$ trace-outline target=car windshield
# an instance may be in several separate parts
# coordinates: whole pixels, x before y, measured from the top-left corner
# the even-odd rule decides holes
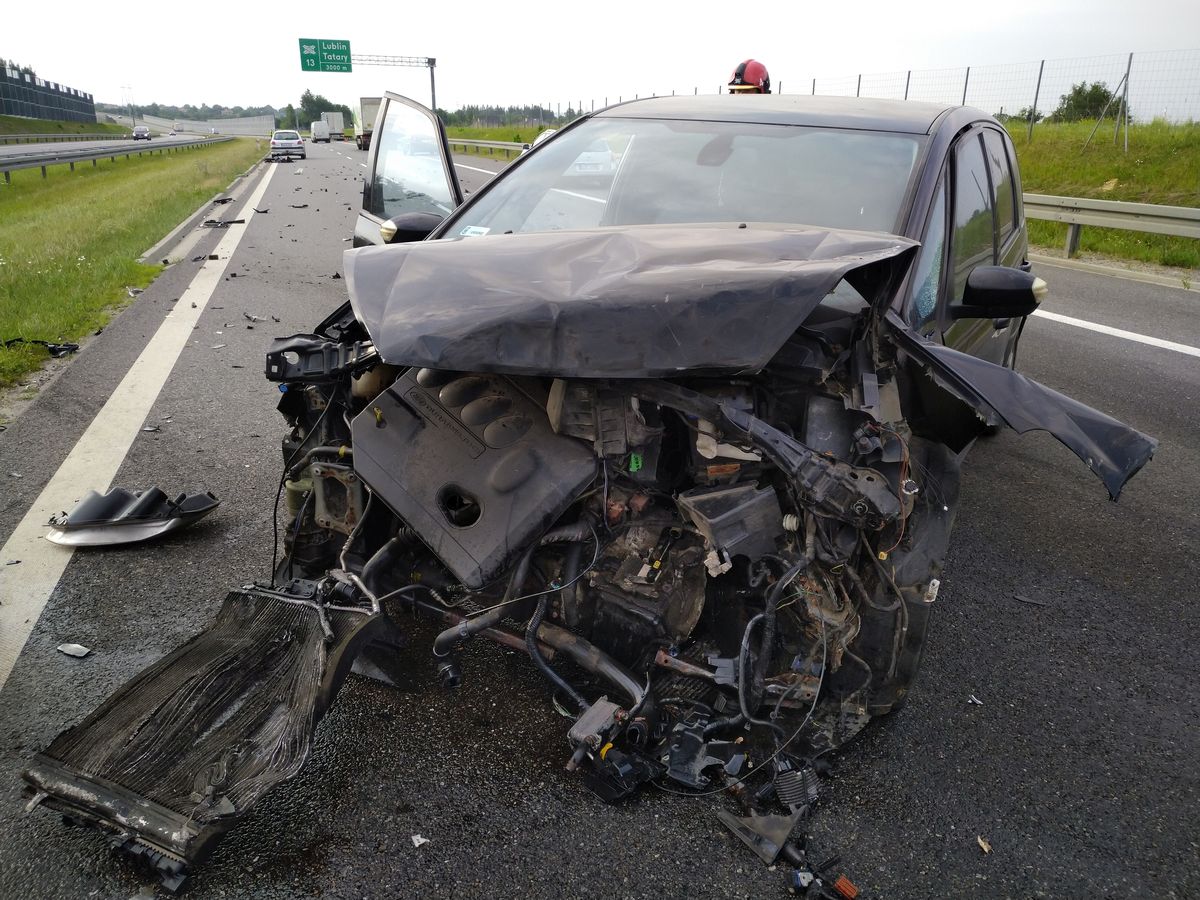
[[[275,133],[275,138],[279,140],[299,140],[300,138],[298,133],[294,131],[280,131]]]
[[[569,130],[527,158],[459,214],[443,236],[449,239],[490,234],[587,229],[608,226],[754,221],[888,232],[898,231],[901,210],[923,139],[916,135],[795,126],[600,117]]]

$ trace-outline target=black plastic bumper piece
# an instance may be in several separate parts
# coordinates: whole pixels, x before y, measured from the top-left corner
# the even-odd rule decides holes
[[[177,890],[195,864],[274,786],[295,776],[305,761],[318,720],[333,701],[360,648],[373,637],[384,619],[379,614],[327,609],[322,614],[333,635],[330,640],[314,601],[254,589],[230,592],[212,626],[130,680],[81,723],[60,734],[23,774],[34,800],[73,819],[111,832],[118,847],[149,862],[169,890]]]

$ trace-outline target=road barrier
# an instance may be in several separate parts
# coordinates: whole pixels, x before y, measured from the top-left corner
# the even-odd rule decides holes
[[[94,168],[99,159],[108,158],[115,162],[116,157],[149,154],[180,151],[232,140],[229,136],[203,139],[181,144],[161,145],[152,148],[149,141],[144,148],[136,141],[132,146],[108,147],[91,150],[68,150],[25,154],[9,157],[0,157],[0,168],[6,183],[11,183],[11,171],[40,167],[43,178],[47,177],[47,166],[67,164],[73,172],[76,163],[91,161]]]
[[[467,140],[455,138],[447,138],[452,152],[455,147],[460,146],[464,148],[473,147],[487,149],[490,156],[494,156],[496,150],[504,150],[506,160],[514,153],[518,154],[528,145],[523,143]]]
[[[1074,257],[1078,250],[1081,232],[1084,225],[1200,239],[1200,208],[1180,207],[1117,201],[1098,200],[1034,194],[1023,194],[1026,218],[1061,222],[1069,225],[1065,249],[1067,257]]]
[[[24,143],[31,143],[96,140],[106,139],[111,140],[118,140],[129,137],[129,134],[110,133],[64,134],[0,134],[0,145]]]

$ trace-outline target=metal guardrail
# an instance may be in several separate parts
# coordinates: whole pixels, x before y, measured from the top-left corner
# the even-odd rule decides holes
[[[1023,194],[1026,218],[1060,222],[1069,224],[1065,250],[1068,257],[1074,257],[1078,250],[1082,227],[1086,225],[1200,239],[1200,208],[1181,207],[1118,201],[1111,201],[1032,194]]]
[[[462,146],[464,150],[468,147],[475,147],[487,149],[489,156],[494,156],[496,150],[504,150],[506,160],[514,152],[519,155],[520,151],[524,149],[527,144],[510,142],[482,141],[468,140],[453,138],[447,138],[451,151],[457,146]]]
[[[91,161],[94,168],[100,159],[108,158],[114,161],[120,155],[128,159],[131,155],[160,154],[181,151],[232,140],[226,136],[201,139],[187,143],[151,146],[149,141],[143,148],[142,142],[132,142],[128,145],[104,147],[99,149],[71,150],[25,154],[18,156],[0,157],[0,168],[6,183],[11,183],[11,171],[40,167],[43,178],[47,177],[46,167],[56,165],[69,165],[72,172],[76,163]]]
[[[30,143],[99,140],[103,139],[114,140],[129,138],[129,133],[111,133],[49,134],[0,134],[0,145],[24,143]]]

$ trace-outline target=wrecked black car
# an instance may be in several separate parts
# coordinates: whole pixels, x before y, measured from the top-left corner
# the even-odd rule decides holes
[[[211,628],[146,670],[36,758],[26,773],[34,801],[113,831],[124,848],[151,861],[173,887],[264,793],[300,770],[316,725],[352,666],[385,678],[389,654],[424,652],[446,688],[462,681],[457,657],[465,642],[489,638],[527,655],[571,717],[565,761],[601,799],[617,801],[649,783],[687,792],[721,792],[764,772],[747,804],[798,815],[813,799],[810,763],[905,701],[922,657],[956,509],[961,463],[972,442],[991,429],[1047,430],[1096,473],[1113,500],[1155,450],[1155,440],[1014,372],[1019,335],[1045,288],[1029,271],[1020,189],[1011,143],[997,122],[973,109],[797,96],[663,98],[620,105],[583,118],[539,145],[464,205],[439,124],[424,107],[389,94],[379,116],[355,243],[345,260],[350,301],[311,332],[274,341],[265,375],[282,390],[284,551],[272,582],[233,590]],[[729,819],[734,832],[773,861],[796,819]],[[399,613],[416,612],[443,624],[431,647],[399,649]],[[599,141],[616,162],[591,181],[568,177]]]

